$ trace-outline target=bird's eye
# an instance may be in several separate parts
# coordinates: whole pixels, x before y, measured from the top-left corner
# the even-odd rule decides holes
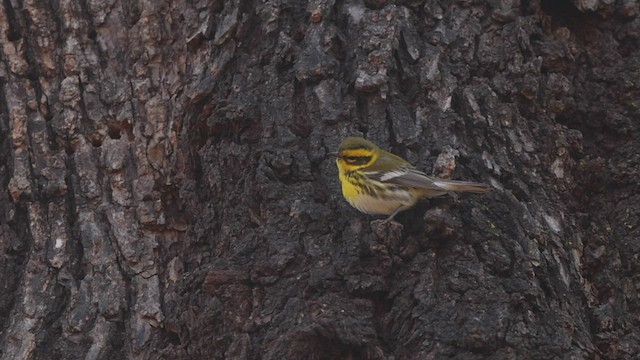
[[[344,158],[347,163],[355,165],[362,165],[366,164],[371,161],[371,156],[346,156]]]

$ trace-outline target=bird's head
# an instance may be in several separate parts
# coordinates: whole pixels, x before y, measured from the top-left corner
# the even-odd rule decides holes
[[[340,172],[343,173],[356,170],[367,167],[378,159],[380,152],[380,148],[373,143],[365,139],[358,137],[349,137],[344,139],[339,147],[336,162]]]

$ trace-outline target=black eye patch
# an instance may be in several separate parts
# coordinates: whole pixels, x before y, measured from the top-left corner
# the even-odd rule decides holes
[[[346,156],[342,158],[348,163],[354,165],[363,165],[369,163],[371,160],[371,156]]]

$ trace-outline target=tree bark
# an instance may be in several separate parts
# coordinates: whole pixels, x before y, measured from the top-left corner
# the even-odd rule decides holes
[[[637,0],[365,1],[224,1],[4,0],[0,10],[0,359],[633,359],[640,351],[640,80],[640,7]],[[397,222],[383,223],[352,209],[342,197],[332,154],[343,137],[364,136],[437,176],[491,183],[493,191],[486,195],[461,195],[429,200],[397,216]]]

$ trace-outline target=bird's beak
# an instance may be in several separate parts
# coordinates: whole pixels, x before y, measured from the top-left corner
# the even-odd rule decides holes
[[[331,152],[326,155],[333,157],[337,157],[339,155],[338,152]]]

